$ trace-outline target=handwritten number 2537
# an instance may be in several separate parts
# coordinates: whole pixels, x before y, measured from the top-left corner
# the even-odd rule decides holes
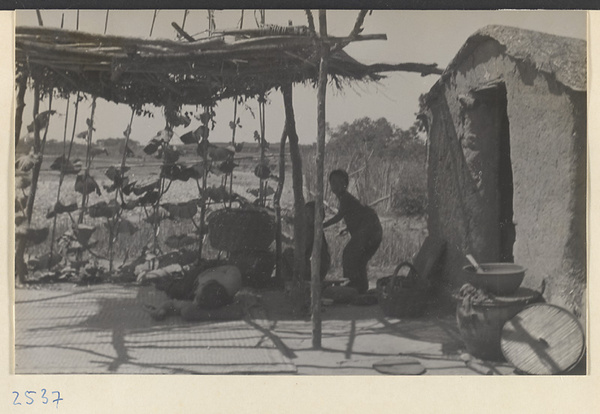
[[[30,405],[34,403],[35,399],[29,395],[38,394],[34,391],[26,391],[24,396],[28,399],[24,404]],[[59,402],[64,400],[62,399],[59,391],[52,391],[51,393],[57,397],[51,402],[56,403],[56,407],[58,408]],[[42,404],[47,404],[50,398],[46,397],[47,389],[41,389],[41,396]],[[19,392],[14,391],[11,393],[15,394],[15,399],[14,397],[13,405],[17,406],[18,405],[22,405],[22,403],[18,401],[19,397]]]

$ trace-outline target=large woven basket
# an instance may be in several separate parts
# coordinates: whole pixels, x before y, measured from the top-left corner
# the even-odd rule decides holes
[[[418,273],[414,266],[408,262],[403,262],[397,266],[392,276],[388,276],[378,279],[376,289],[379,304],[386,316],[398,318],[409,317],[417,317],[422,316],[426,309],[430,293],[430,286],[428,282],[419,277]],[[405,266],[410,268],[410,272],[405,276],[398,276],[398,272]]]
[[[238,267],[241,272],[244,285],[257,288],[265,287],[271,282],[271,278],[275,265],[275,256],[274,252],[268,251],[235,251],[230,253],[230,263]]]
[[[209,239],[212,246],[217,249],[230,252],[235,251],[263,251],[267,250],[274,240],[276,227],[274,217],[267,212],[259,210],[233,209],[223,209],[213,212],[208,219]]]

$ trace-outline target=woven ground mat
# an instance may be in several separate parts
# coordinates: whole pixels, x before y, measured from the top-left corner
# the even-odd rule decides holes
[[[245,321],[211,322],[186,322],[175,316],[156,323],[143,310],[143,303],[157,304],[163,298],[150,287],[127,287],[112,285],[100,285],[92,287],[61,290],[37,290],[17,289],[15,296],[15,374],[174,374],[179,373],[202,374],[239,374],[296,373],[296,367],[290,359],[284,356],[268,337]]]

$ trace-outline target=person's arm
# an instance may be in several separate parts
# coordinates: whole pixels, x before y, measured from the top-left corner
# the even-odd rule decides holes
[[[332,225],[337,223],[342,220],[344,216],[342,211],[340,210],[338,213],[328,220],[323,223],[323,228],[326,228]]]
[[[346,212],[347,207],[344,196],[342,194],[339,198],[339,211],[331,218],[323,223],[323,228],[326,228],[341,221],[344,217]]]

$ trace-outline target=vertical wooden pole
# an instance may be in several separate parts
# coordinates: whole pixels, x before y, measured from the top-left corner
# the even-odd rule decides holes
[[[260,162],[259,160],[261,166],[265,165],[265,145],[264,128],[264,124],[265,98],[263,94],[259,99],[259,123],[260,135],[259,142],[260,158]],[[264,186],[264,180],[261,178],[259,178],[259,194],[258,198],[259,202],[259,205],[264,207],[265,205],[264,195],[265,193],[263,186]]]
[[[314,234],[313,248],[311,258],[311,288],[312,310],[312,343],[314,349],[321,349],[322,326],[321,319],[321,277],[320,273],[322,241],[323,235],[323,198],[324,182],[323,184],[324,170],[325,136],[326,128],[326,94],[328,63],[328,57],[329,47],[325,42],[321,42],[320,49],[320,60],[317,95],[317,122],[318,126],[316,163],[317,169],[316,178],[316,182]],[[321,40],[327,38],[327,31],[326,10],[319,10],[319,32]]]
[[[202,258],[203,245],[206,233],[205,222],[207,206],[206,205],[208,200],[207,193],[208,161],[208,148],[209,144],[207,132],[204,132],[200,145],[204,145],[203,158],[202,192],[201,196],[200,227],[200,237],[198,255],[198,259],[201,260]],[[209,111],[210,106],[205,106],[204,111],[205,117],[203,118],[206,122],[202,121],[206,131],[208,131]]]
[[[66,142],[68,125],[69,115],[70,95],[69,95],[66,102],[65,119],[63,135],[63,161],[61,167],[57,192],[56,201],[54,207],[60,202],[60,198],[61,190],[64,179],[64,168],[66,163],[64,160],[68,159],[67,156]],[[53,218],[53,222],[51,234],[51,238],[50,251],[49,255],[50,259],[49,261],[51,264],[54,251],[54,244],[55,240],[56,226],[58,215],[59,214],[55,214]],[[73,138],[71,141],[71,146],[72,144]]]
[[[125,132],[125,138],[123,151],[119,173],[120,177],[120,185],[115,190],[115,195],[114,200],[120,207],[119,207],[113,219],[112,226],[109,222],[108,228],[109,227],[109,271],[112,275],[113,270],[114,252],[114,244],[117,240],[119,233],[119,222],[123,211],[123,207],[121,207],[119,202],[119,197],[123,202],[123,180],[127,157],[127,153],[128,145],[132,128],[132,124],[135,116],[135,109],[133,106],[130,121]]]
[[[34,141],[33,146],[35,154],[39,154],[41,150],[41,140],[40,136],[39,123],[37,118],[39,113],[40,97],[40,89],[37,83],[34,87],[34,104],[33,109]],[[33,211],[33,207],[35,195],[37,188],[37,183],[34,179],[35,172],[37,164],[34,167],[32,173],[32,180],[28,198],[27,202],[26,213],[27,221],[30,225]]]
[[[287,134],[285,125],[283,130],[280,142],[279,161],[279,174],[277,188],[274,195],[273,202],[276,214],[276,268],[275,273],[276,271],[275,280],[282,283],[282,276],[281,272],[282,268],[282,236],[281,213],[280,201],[285,181],[285,149]]]
[[[237,112],[238,100],[238,96],[234,96],[234,112],[233,117],[232,140],[232,145],[235,151],[235,139],[238,122],[237,124]],[[229,193],[230,197],[229,202],[229,208],[233,207],[232,206],[233,200],[233,179],[234,175],[232,170],[229,174]]]
[[[24,97],[27,87],[27,80],[28,76],[24,69],[17,72],[16,82],[18,89],[16,100],[15,127],[15,150],[19,142],[22,124],[22,119],[23,111],[25,107]]]
[[[93,97],[91,109],[91,113],[88,124],[87,144],[86,157],[84,177],[84,185],[82,199],[82,203],[80,213],[78,221],[79,224],[83,223],[86,207],[87,202],[89,198],[88,189],[88,177],[90,177],[91,159],[91,153],[93,130],[94,117],[95,113],[96,105],[96,97]]]
[[[305,268],[305,250],[306,242],[304,197],[303,190],[302,160],[299,147],[297,131],[295,125],[295,119],[293,106],[292,83],[281,85],[284,103],[286,130],[289,142],[292,167],[292,182],[294,198],[294,280],[299,281],[304,280]]]
[[[26,240],[23,237],[16,242],[15,249],[15,274],[18,284],[24,284],[26,281],[27,267],[24,258],[26,247]],[[39,123],[35,121],[39,112],[40,90],[38,85],[34,84],[33,124],[34,126],[34,153],[38,154],[41,147],[39,128]],[[25,210],[28,225],[30,224],[33,210],[33,199],[32,194],[34,197],[37,185],[32,178],[32,181]]]

